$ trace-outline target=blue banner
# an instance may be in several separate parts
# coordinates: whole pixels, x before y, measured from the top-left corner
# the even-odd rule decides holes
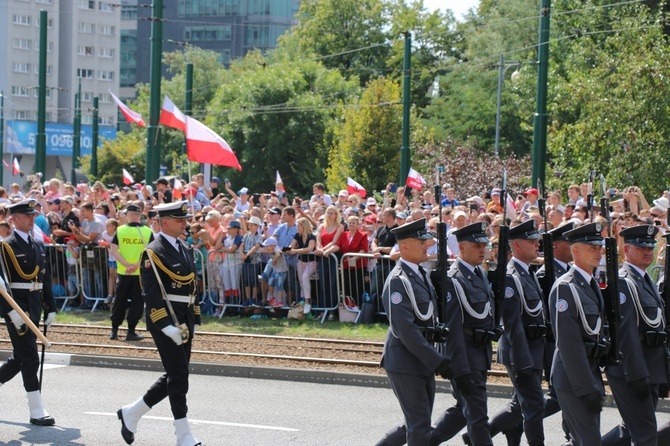
[[[34,155],[36,148],[37,121],[16,121],[8,120],[6,126],[6,152],[14,154],[25,154]],[[73,126],[68,124],[46,123],[46,156],[72,156],[73,140]],[[80,149],[80,155],[90,155],[92,146],[92,125],[82,125]],[[98,146],[100,149],[103,139],[116,139],[116,127],[108,126],[99,126],[99,141]]]

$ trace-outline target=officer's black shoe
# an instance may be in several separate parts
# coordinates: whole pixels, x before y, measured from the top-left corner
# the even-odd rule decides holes
[[[112,340],[117,340],[118,338],[118,334],[116,329],[112,329],[111,334],[110,332],[109,339]]]
[[[524,431],[514,428],[511,429],[503,432],[507,440],[508,446],[520,446],[522,437]]]
[[[125,339],[127,341],[140,341],[144,339],[144,336],[138,334],[134,332],[128,332]]]
[[[55,420],[52,416],[48,415],[47,416],[40,418],[30,418],[30,423],[39,426],[51,426],[55,425]]]
[[[130,445],[134,442],[134,433],[127,429],[123,418],[122,409],[117,410],[117,415],[118,419],[122,422],[121,433],[122,437],[126,443]]]
[[[470,446],[472,446],[472,443],[468,433],[466,432],[462,434],[462,439],[465,445]]]

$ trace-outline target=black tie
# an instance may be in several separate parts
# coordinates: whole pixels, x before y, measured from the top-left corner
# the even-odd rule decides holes
[[[479,267],[475,267],[475,271],[480,279],[484,282],[485,285],[489,284],[488,283],[488,281],[485,275],[483,270]]]
[[[182,245],[179,240],[176,240],[177,252],[180,254],[185,258],[185,254],[183,250]]]
[[[602,294],[600,289],[595,279],[595,278],[592,277],[590,281],[591,288],[592,288],[596,296],[600,299],[602,299]]]
[[[429,290],[431,289],[430,284],[431,283],[428,278],[425,269],[421,266],[419,265],[418,269],[422,276],[425,283]]]
[[[645,272],[644,277],[644,279],[649,286],[650,286],[653,291],[658,291],[657,287],[656,286],[652,280],[648,273]]]

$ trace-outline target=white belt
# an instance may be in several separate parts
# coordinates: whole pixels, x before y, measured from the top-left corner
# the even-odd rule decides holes
[[[10,287],[13,289],[24,289],[33,291],[42,290],[43,288],[43,283],[39,282],[31,282],[27,283],[11,283]]]
[[[166,297],[169,301],[174,302],[185,303],[191,305],[193,305],[195,301],[195,296],[186,295],[166,294]]]

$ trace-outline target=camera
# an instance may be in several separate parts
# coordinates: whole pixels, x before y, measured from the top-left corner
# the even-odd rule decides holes
[[[393,193],[395,193],[397,190],[397,185],[395,183],[391,183],[389,191]]]
[[[297,197],[296,196],[295,201],[299,206],[302,202],[302,201],[299,197]]]
[[[479,208],[480,207],[476,204],[470,204],[469,209],[470,207],[470,211],[474,212],[478,212]]]

